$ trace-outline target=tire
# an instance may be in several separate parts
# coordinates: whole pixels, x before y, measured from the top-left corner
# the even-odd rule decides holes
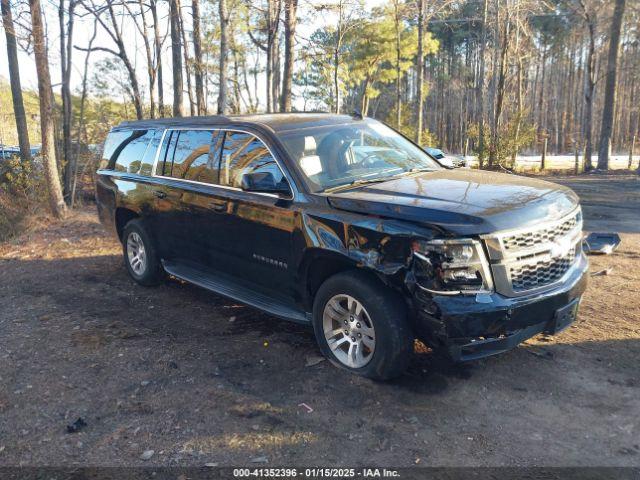
[[[313,325],[316,338],[322,353],[335,365],[356,374],[376,380],[389,380],[402,374],[408,366],[413,349],[414,336],[408,322],[406,306],[399,296],[372,276],[360,271],[349,271],[333,275],[321,285],[314,299],[313,310]],[[327,336],[324,331],[336,332]],[[360,310],[354,301],[360,304]]]
[[[129,275],[139,284],[145,286],[155,286],[162,282],[164,275],[164,271],[157,255],[154,243],[144,227],[144,222],[140,219],[133,219],[127,223],[123,230],[122,240],[124,261]],[[141,252],[142,255],[138,255],[138,261],[135,261],[136,244],[138,245],[137,252]]]

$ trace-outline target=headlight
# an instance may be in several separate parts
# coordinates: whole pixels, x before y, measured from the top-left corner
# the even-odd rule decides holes
[[[472,239],[461,239],[459,240],[442,240],[424,241],[418,240],[413,243],[413,253],[417,260],[414,271],[419,286],[424,289],[433,293],[448,294],[461,294],[489,293],[493,291],[493,284],[488,263],[480,242]]]

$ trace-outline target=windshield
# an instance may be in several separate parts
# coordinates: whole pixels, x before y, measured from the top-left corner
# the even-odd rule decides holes
[[[307,128],[289,132],[283,132],[280,137],[289,153],[305,177],[312,191],[317,192],[355,183],[380,181],[414,171],[437,170],[443,168],[421,149],[390,128],[374,120],[366,120],[349,124]]]

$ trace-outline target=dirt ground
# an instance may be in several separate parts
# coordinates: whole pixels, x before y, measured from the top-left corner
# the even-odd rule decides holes
[[[376,383],[344,373],[321,361],[310,330],[268,316],[198,288],[171,279],[158,288],[139,287],[127,277],[117,242],[105,234],[92,207],[74,213],[65,222],[52,222],[0,246],[0,465],[234,465],[409,466],[413,465],[462,466],[639,466],[640,458],[640,182],[636,176],[583,176],[552,179],[575,187],[585,203],[586,229],[622,231],[623,245],[611,256],[591,257],[591,273],[612,267],[610,275],[592,276],[577,323],[557,337],[537,337],[508,354],[456,367],[431,354],[416,354],[408,374],[393,383]],[[86,424],[73,434],[66,431],[80,416]]]

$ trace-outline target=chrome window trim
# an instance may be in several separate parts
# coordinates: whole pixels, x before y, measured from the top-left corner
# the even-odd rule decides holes
[[[152,169],[151,176],[155,178],[160,178],[180,182],[228,190],[247,194],[286,200],[293,200],[295,197],[294,184],[290,176],[270,147],[260,135],[252,132],[234,127],[229,128],[217,127],[178,127],[172,128],[165,128],[157,148]],[[276,163],[277,166],[289,184],[290,196],[285,197],[270,193],[246,191],[240,188],[218,184],[208,183],[159,175],[156,174],[157,166],[161,149],[168,131],[191,131],[199,130],[217,132],[225,132],[229,131],[243,133],[250,135],[256,138],[265,146]]]

